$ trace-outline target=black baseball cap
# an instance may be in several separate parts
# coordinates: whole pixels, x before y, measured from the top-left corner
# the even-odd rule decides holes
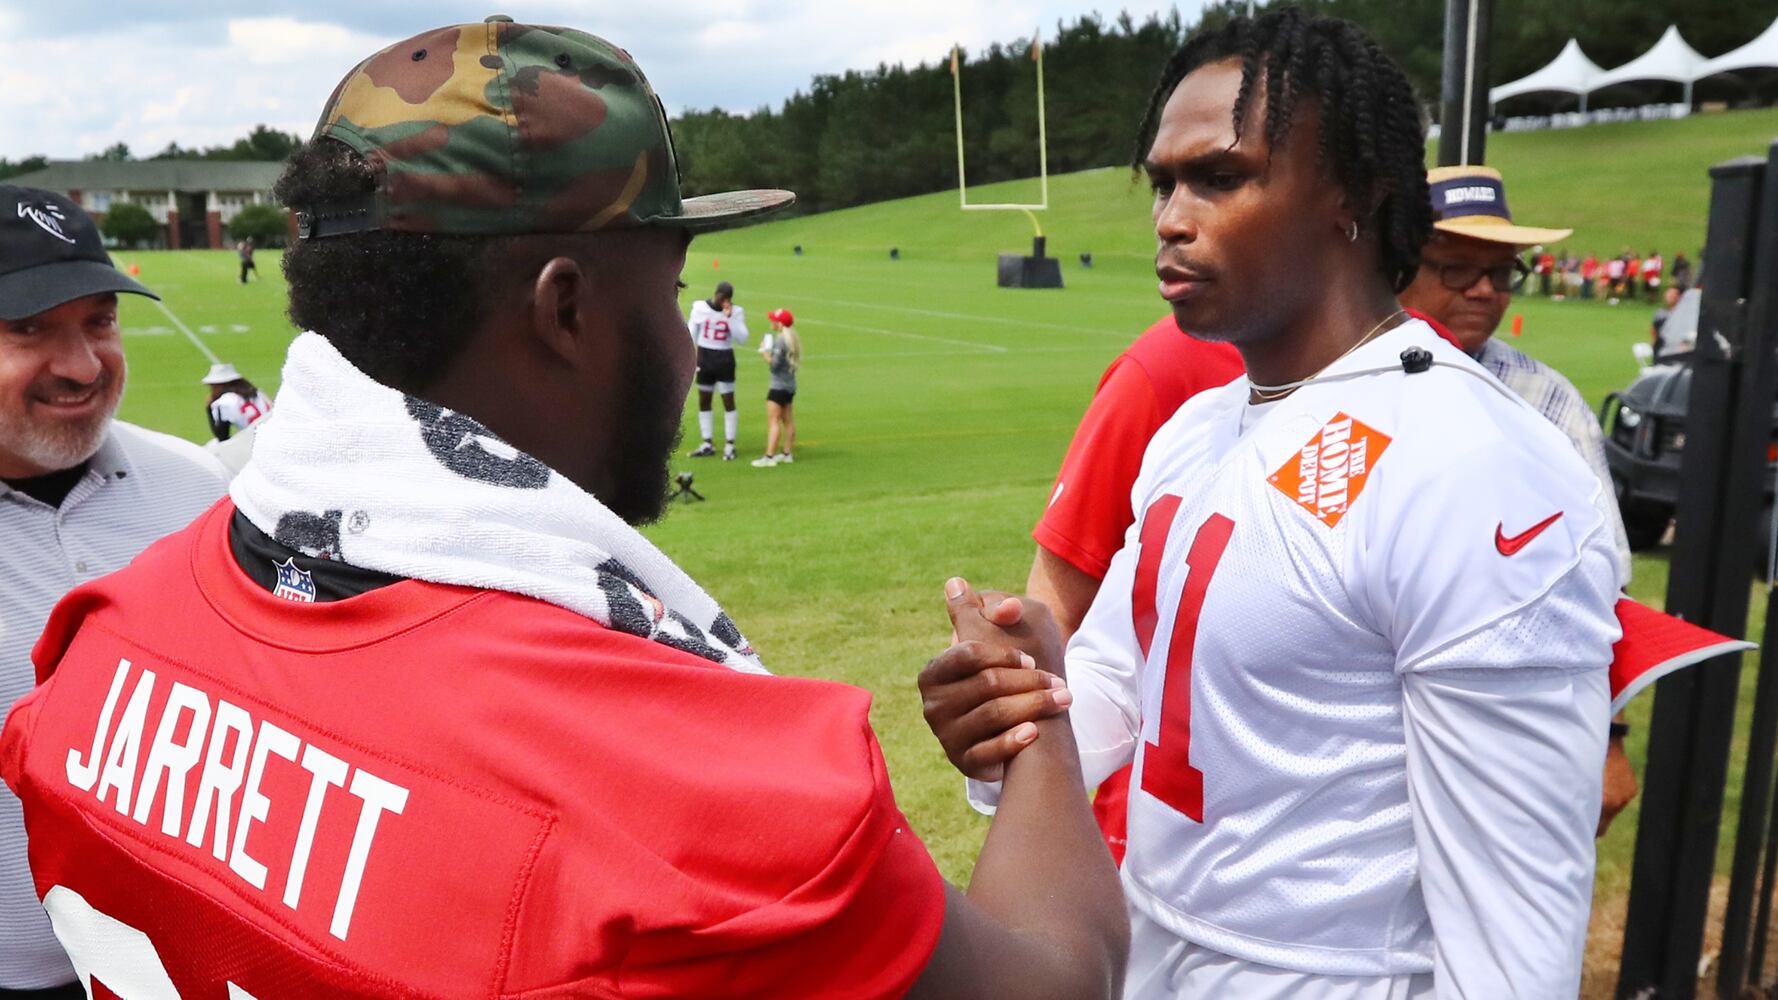
[[[68,198],[48,191],[0,184],[0,320],[9,321],[36,315],[80,298],[105,293],[127,293],[160,298],[114,266],[92,219]]]

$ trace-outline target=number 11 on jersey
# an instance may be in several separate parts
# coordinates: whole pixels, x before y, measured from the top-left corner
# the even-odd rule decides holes
[[[1212,514],[1198,529],[1186,556],[1187,572],[1171,633],[1163,682],[1157,741],[1145,745],[1141,788],[1197,823],[1203,823],[1203,773],[1190,764],[1192,668],[1197,629],[1207,591],[1236,524],[1222,514]],[[1157,619],[1155,605],[1159,566],[1180,498],[1168,494],[1149,507],[1139,540],[1140,549],[1132,602],[1139,645],[1146,656]]]

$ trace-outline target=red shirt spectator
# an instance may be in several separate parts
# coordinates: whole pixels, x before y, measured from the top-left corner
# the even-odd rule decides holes
[[[1047,508],[1032,533],[1040,547],[1029,590],[1051,605],[1064,629],[1073,632],[1135,518],[1129,496],[1150,439],[1186,400],[1200,392],[1225,385],[1245,371],[1239,352],[1230,345],[1199,340],[1182,332],[1171,314],[1155,323],[1107,368],[1065,457]],[[1130,768],[1125,768],[1100,785],[1093,808],[1115,859],[1121,864],[1125,845],[1127,797]],[[1055,587],[1064,573],[1075,582]],[[1070,569],[1054,565],[1054,560],[1065,562]]]
[[[1184,401],[1204,390],[1223,386],[1244,372],[1240,354],[1231,345],[1200,340],[1183,333],[1170,315],[1155,323],[1106,369],[1068,450],[1046,510],[1032,533],[1038,544],[1096,580],[1102,578],[1134,518],[1129,495],[1150,438]]]

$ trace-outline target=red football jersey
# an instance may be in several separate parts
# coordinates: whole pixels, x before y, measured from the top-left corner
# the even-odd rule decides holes
[[[1102,579],[1134,519],[1130,496],[1150,439],[1181,405],[1199,392],[1223,386],[1245,371],[1239,352],[1229,344],[1201,340],[1183,333],[1171,313],[1150,327],[1107,368],[1067,451],[1048,506],[1032,533],[1039,545],[1091,576]],[[1112,774],[1096,791],[1092,808],[1114,858],[1121,864],[1126,844],[1129,767]]]
[[[0,773],[23,800],[36,886],[82,977],[131,1000],[315,997],[889,997],[903,994],[931,957],[944,913],[944,882],[894,802],[862,690],[834,683],[744,674],[596,624],[566,610],[512,594],[406,581],[330,604],[286,602],[256,586],[235,563],[226,539],[232,505],[225,500],[184,531],[155,545],[123,571],[75,590],[59,605],[35,652],[40,685],[13,709],[0,736]]]
[[[1149,440],[1186,400],[1204,390],[1223,386],[1244,372],[1241,356],[1231,345],[1200,340],[1182,333],[1171,313],[1153,325],[1107,368],[1069,447],[1046,510],[1032,533],[1039,545],[1093,577],[1102,578],[1134,518],[1129,496]]]

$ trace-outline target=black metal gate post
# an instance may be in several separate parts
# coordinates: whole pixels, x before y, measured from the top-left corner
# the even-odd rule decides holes
[[[1778,184],[1778,143],[1773,143],[1765,169],[1765,202],[1759,215],[1742,358],[1742,383],[1730,449],[1730,485],[1736,502],[1757,513],[1763,501],[1763,479],[1767,469],[1766,455],[1771,439],[1771,411],[1778,384],[1778,337],[1771,332],[1778,323]],[[1768,640],[1761,656],[1725,918],[1718,996],[1736,998],[1747,981],[1749,932],[1764,841],[1762,835],[1771,794],[1775,751],[1778,747],[1778,661]],[[1738,553],[1745,572],[1750,550],[1757,548],[1760,561],[1766,557],[1765,546],[1756,546],[1757,531],[1739,538],[1726,537],[1724,559],[1732,566]],[[1744,599],[1748,589],[1744,581],[1740,591]]]
[[[1778,647],[1768,641],[1762,646],[1747,767],[1724,930],[1723,959],[1718,991],[1720,996],[1739,997],[1742,985],[1759,985],[1769,936],[1775,878],[1778,874],[1778,850],[1774,850],[1774,838],[1778,836],[1778,801],[1774,801],[1761,838],[1759,813],[1765,810],[1771,791],[1774,755],[1778,750]],[[1764,636],[1778,636],[1778,603],[1768,596]],[[1750,954],[1746,926],[1749,908],[1754,909]],[[1761,864],[1757,893],[1753,893],[1754,865]]]
[[[1755,529],[1771,410],[1770,365],[1747,366],[1749,300],[1758,299],[1762,320],[1774,318],[1766,305],[1778,241],[1778,191],[1767,175],[1777,165],[1749,156],[1713,166],[1703,299],[1693,370],[1667,601],[1668,612],[1737,638],[1745,633],[1750,573],[1748,550]],[[1736,653],[1670,675],[1657,684],[1618,990],[1619,998],[1659,997],[1686,1000],[1694,996],[1713,871],[1741,661]],[[1759,422],[1757,466],[1743,454],[1753,420]],[[1772,342],[1764,321],[1753,338],[1765,351]],[[1763,378],[1768,386],[1762,398],[1748,381]]]
[[[1488,96],[1489,56],[1493,0],[1446,0],[1446,7],[1438,164],[1445,166],[1483,163],[1490,108]]]

